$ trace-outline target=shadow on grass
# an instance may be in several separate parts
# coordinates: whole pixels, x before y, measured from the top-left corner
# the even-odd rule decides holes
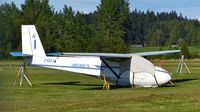
[[[61,85],[76,86],[82,86],[85,87],[80,90],[102,90],[102,85],[100,84],[88,84],[82,83],[79,81],[72,81],[70,82],[58,82],[44,83],[41,84],[45,85]],[[199,80],[199,78],[185,78],[181,79],[173,79],[172,81],[175,85],[172,86],[167,84],[160,86],[158,87],[176,87],[176,83],[186,82],[188,81]],[[116,89],[127,88],[131,88],[129,85],[128,87],[113,85],[111,83],[110,87],[111,85],[111,90]]]
[[[179,83],[190,81],[197,80],[199,80],[199,78],[183,78],[181,79],[173,79],[170,81],[174,84],[170,84],[170,83],[159,86],[160,87],[176,87],[176,84]]]
[[[102,85],[100,84],[86,84],[82,83],[79,81],[73,81],[71,82],[58,82],[44,83],[41,84],[45,85],[59,85],[74,86],[82,86],[87,87],[83,89],[83,88],[80,90],[102,90]],[[111,83],[110,87],[111,85],[111,89],[115,89],[126,88],[131,88],[129,87],[125,87],[113,85]]]
[[[72,86],[78,86],[87,87],[87,89],[92,90],[97,90],[102,89],[102,85],[98,84],[86,84],[82,83],[79,81],[73,81],[69,82],[58,82],[44,83],[41,84],[45,85],[59,85]],[[86,90],[85,88],[84,90]]]
[[[59,82],[45,83],[42,84],[46,85],[69,85],[82,86],[102,86],[98,84],[84,84],[79,81],[73,81],[71,82]]]
[[[181,79],[173,79],[172,82],[175,83],[187,82],[188,81],[199,80],[199,78],[185,78]]]
[[[122,89],[127,88],[132,88],[129,86],[120,86],[114,85],[110,85],[110,90]],[[103,90],[103,88],[101,84],[99,87],[91,88],[85,88],[81,90]]]

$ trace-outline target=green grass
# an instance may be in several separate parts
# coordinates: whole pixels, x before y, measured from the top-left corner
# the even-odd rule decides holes
[[[174,87],[145,88],[117,88],[112,86],[113,89],[109,90],[102,90],[102,81],[96,78],[68,72],[38,67],[34,67],[30,66],[27,67],[32,84],[33,82],[33,87],[28,86],[26,82],[24,82],[22,87],[19,87],[19,83],[14,88],[12,85],[17,73],[20,61],[0,61],[0,111],[5,112],[63,112],[67,111],[78,112],[103,112],[134,112],[176,112],[199,112],[200,108],[200,60],[187,60],[186,64],[187,63],[193,74],[176,74],[174,73],[177,67],[179,60],[169,60],[165,62],[163,67],[173,73],[172,77],[176,86]],[[157,65],[159,60],[152,60]],[[12,67],[8,66],[12,62]]]
[[[191,52],[196,52],[200,53],[199,48],[200,50],[200,46],[190,46],[189,49]]]
[[[159,51],[160,49],[160,47],[135,47],[137,48],[132,48],[131,51],[132,52],[136,53],[141,52],[155,51]],[[167,49],[165,46],[164,49]]]

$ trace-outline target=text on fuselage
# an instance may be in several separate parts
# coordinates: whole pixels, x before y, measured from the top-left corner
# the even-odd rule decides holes
[[[50,59],[46,58],[45,57],[44,62],[52,63],[56,63],[56,59]]]
[[[89,64],[81,64],[75,63],[71,65],[74,67],[83,68],[89,68]]]

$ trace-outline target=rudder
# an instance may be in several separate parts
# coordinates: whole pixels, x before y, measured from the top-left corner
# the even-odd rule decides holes
[[[20,26],[22,27],[22,54],[27,55],[35,56],[39,56],[43,57],[46,56],[45,52],[43,48],[42,44],[36,29],[35,26],[36,25],[24,25]]]

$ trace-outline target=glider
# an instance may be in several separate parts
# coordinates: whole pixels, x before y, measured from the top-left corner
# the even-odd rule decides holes
[[[142,57],[145,56],[152,56],[171,53],[177,53],[182,51],[176,50],[158,51],[150,52],[134,53],[126,54],[104,53],[50,53],[46,55],[41,42],[38,34],[34,25],[22,25],[22,52],[11,52],[10,54],[13,56],[21,56],[25,58],[25,62],[32,65],[50,68],[67,71],[79,73],[93,76],[100,77],[100,78],[105,77],[108,82],[121,86],[129,86],[152,87],[157,87],[164,84],[168,83],[171,79],[170,73],[162,68],[154,65],[148,60]]]

